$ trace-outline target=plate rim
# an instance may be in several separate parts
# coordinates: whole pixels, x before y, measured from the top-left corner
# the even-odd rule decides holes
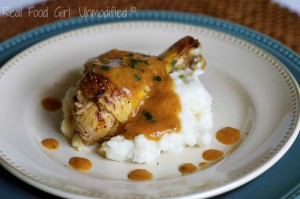
[[[0,53],[6,49],[7,50],[10,48],[14,48],[14,46],[18,45],[25,38],[26,40],[32,38],[32,35],[37,35],[45,33],[43,29],[47,27],[52,26],[51,30],[55,31],[57,29],[55,28],[60,29],[63,25],[64,23],[69,24],[65,21],[60,21],[62,22],[58,22],[32,30],[17,36],[1,44],[0,45]],[[204,24],[204,22],[211,26],[212,26],[214,21],[218,26],[222,27],[222,23],[228,23],[227,26],[229,23],[229,26],[233,26],[233,30],[237,31],[236,26],[240,28],[244,28],[242,26],[230,23],[223,20],[197,15],[169,12],[160,12],[158,13],[163,17],[165,13],[165,16],[167,20],[171,18],[174,14],[176,20],[176,18],[187,20],[188,20],[188,17],[192,17],[191,20],[192,22],[193,17],[199,18],[203,17],[207,20],[202,21]],[[294,53],[296,58],[300,60],[298,55],[293,52],[289,49],[283,46],[282,48],[279,46],[283,44],[271,45],[268,40],[268,39],[262,41],[265,41],[268,43],[269,47],[272,46],[276,51],[276,49],[280,52],[281,52],[285,55],[291,57],[290,55]],[[96,24],[89,24],[88,25],[89,19],[93,19],[91,20],[93,23],[95,18],[80,18],[81,17],[69,20],[68,21],[68,22],[72,24],[73,23],[74,27],[78,22],[78,24],[82,24],[84,22],[88,24],[87,26],[94,25]],[[137,12],[143,17],[148,17],[149,19],[153,21],[154,20],[150,17],[157,17],[157,12]],[[282,64],[288,73],[291,78],[295,78],[294,77],[289,70],[285,65],[286,64]],[[163,22],[170,22],[168,21],[164,21],[164,18],[160,19],[156,18],[155,19],[154,21]],[[137,14],[136,18],[132,17],[129,21],[138,21],[139,19]],[[253,43],[249,40],[238,37],[239,38],[248,42],[256,46],[261,47]],[[277,57],[272,55],[269,51],[265,51],[269,54],[276,58],[275,59],[280,61]],[[298,85],[296,79],[293,79],[294,83],[298,86]],[[0,76],[3,75],[3,70],[0,70]],[[266,36],[262,35],[258,37],[260,41],[262,39],[259,37],[264,37]],[[237,37],[236,35],[233,35],[229,33],[225,32],[226,33],[232,36]],[[109,19],[107,23],[113,22],[119,22],[117,21],[109,21]],[[259,33],[253,33],[253,32],[250,34],[250,38],[252,34],[261,34]],[[298,63],[298,60],[294,59],[291,60]],[[214,29],[214,30],[225,33],[222,31]],[[3,165],[7,170],[7,165]],[[105,22],[103,23],[96,23],[99,24],[104,24]],[[254,30],[249,29],[249,31],[253,31]],[[295,140],[297,136],[296,134],[294,140]],[[63,31],[64,34],[67,31]],[[46,39],[40,39],[44,41]],[[79,28],[77,29],[81,28],[83,27],[77,27]],[[39,187],[39,186],[34,185],[34,186]],[[153,16],[150,14],[153,13]],[[299,91],[299,87],[298,87],[298,91]],[[65,26],[68,27],[69,25]],[[37,42],[33,43],[36,44]],[[169,14],[171,13],[172,15]],[[179,14],[180,16],[177,15]],[[135,19],[137,20],[132,20]],[[194,25],[196,24],[191,24]],[[199,26],[201,25],[196,25]],[[55,36],[58,34],[54,35]]]

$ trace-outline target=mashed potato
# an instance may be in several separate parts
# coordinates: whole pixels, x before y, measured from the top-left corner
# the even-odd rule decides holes
[[[180,112],[179,117],[181,121],[181,131],[164,134],[159,141],[149,140],[142,134],[131,140],[126,139],[121,135],[113,137],[108,141],[105,142],[99,147],[98,152],[105,155],[106,158],[117,161],[126,161],[140,163],[145,163],[150,162],[156,158],[162,153],[171,153],[178,152],[184,149],[185,146],[202,146],[210,144],[212,139],[210,131],[213,127],[211,107],[212,107],[212,98],[200,81],[198,76],[204,72],[199,69],[193,71],[189,69],[184,69],[172,73],[171,76],[174,81],[175,87],[175,91],[180,97],[182,111]],[[79,151],[86,151],[86,147],[83,145],[82,141],[72,128],[71,121],[68,117],[70,108],[70,99],[74,90],[72,87],[67,93],[66,97],[64,100],[64,116],[66,116],[61,128],[64,135],[68,137],[73,138],[71,143],[72,147]]]
[[[162,153],[168,153],[179,152],[186,146],[194,146],[196,145],[201,146],[210,144],[212,138],[210,131],[213,128],[211,107],[212,105],[212,98],[200,81],[198,76],[204,72],[200,69],[193,71],[188,69],[177,71],[172,73],[171,76],[175,84],[175,90],[180,97],[182,110],[179,116],[182,126],[180,132],[175,132],[166,134],[158,141],[149,140],[142,134],[136,137],[132,140],[128,140],[121,136],[112,137],[109,141],[103,143],[99,150],[100,153],[104,153],[107,159],[119,161],[127,161],[141,163],[145,163],[150,162],[156,158]]]

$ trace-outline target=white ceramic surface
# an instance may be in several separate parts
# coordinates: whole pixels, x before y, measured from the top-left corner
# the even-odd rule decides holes
[[[0,112],[0,151],[1,163],[14,174],[29,183],[44,190],[60,196],[73,198],[92,197],[130,198],[149,197],[175,197],[196,198],[213,196],[233,189],[253,179],[269,168],[284,155],[295,139],[299,130],[299,88],[292,76],[278,60],[259,48],[240,39],[215,31],[194,26],[172,23],[150,22],[127,22],[93,26],[65,33],[38,43],[17,55],[1,68],[0,86],[1,97]],[[120,163],[104,159],[94,152],[82,153],[73,150],[66,139],[60,133],[59,128],[62,117],[62,111],[50,113],[41,108],[40,101],[45,97],[51,96],[62,99],[68,87],[75,85],[80,76],[83,64],[89,58],[98,55],[113,48],[136,51],[148,54],[157,55],[180,38],[189,35],[199,39],[203,47],[203,55],[207,61],[206,72],[200,78],[213,98],[214,127],[212,134],[224,126],[231,126],[242,130],[242,141],[237,149],[229,154],[231,148],[214,141],[212,145],[205,148],[188,148],[180,154],[165,154],[150,164]],[[206,148],[218,148],[228,153],[223,160],[208,168],[189,175],[181,176],[178,167],[181,163],[191,162],[197,165],[203,161],[201,154]],[[89,172],[83,173],[75,171],[67,166],[69,159],[74,156],[88,157],[93,163],[93,167]],[[127,172],[138,168],[146,168],[154,174],[154,180],[146,182],[132,182],[127,180]],[[40,141],[50,137],[59,139],[61,147],[55,151],[49,151],[43,148]]]

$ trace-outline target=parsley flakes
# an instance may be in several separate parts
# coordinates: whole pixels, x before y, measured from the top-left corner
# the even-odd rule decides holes
[[[160,76],[154,76],[153,79],[153,81],[160,82],[162,80]]]
[[[178,60],[174,60],[169,64],[173,67],[176,65],[177,61]]]
[[[143,111],[142,113],[146,118],[148,120],[152,120],[153,118],[153,116],[151,115],[152,114],[147,111]]]
[[[149,62],[147,60],[135,59],[131,59],[131,66],[134,70],[136,68],[136,64],[142,64],[140,63],[147,65],[149,65]]]
[[[183,79],[185,76],[182,74],[178,76],[179,78]]]
[[[103,70],[109,70],[110,68],[110,66],[106,65],[105,65],[100,68]]]
[[[140,76],[135,74],[134,76],[136,81],[141,81],[142,80],[142,76],[141,78]]]

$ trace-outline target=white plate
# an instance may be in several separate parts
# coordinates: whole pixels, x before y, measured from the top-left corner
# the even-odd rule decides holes
[[[18,54],[1,69],[3,75],[0,78],[1,105],[0,124],[1,128],[0,153],[2,164],[14,174],[32,185],[59,196],[72,198],[91,197],[133,198],[138,197],[210,197],[233,189],[253,179],[269,168],[284,155],[295,139],[299,130],[299,88],[292,76],[278,60],[259,48],[240,39],[215,31],[190,25],[156,22],[127,22],[93,26],[65,33],[39,43]],[[178,154],[166,154],[149,164],[120,163],[104,159],[94,152],[81,153],[72,149],[65,138],[60,133],[59,127],[62,119],[62,111],[51,113],[44,111],[40,104],[41,99],[50,96],[62,99],[68,87],[75,85],[80,76],[79,72],[87,59],[114,48],[136,51],[156,55],[163,51],[180,38],[188,34],[200,40],[203,47],[203,54],[207,62],[206,73],[200,77],[213,98],[214,129],[212,133],[226,125],[241,129],[243,139],[239,148],[218,163],[208,168],[189,175],[181,176],[178,170],[179,165],[186,162],[191,162],[197,165],[202,161],[201,153],[205,148],[189,148]],[[93,163],[93,168],[87,173],[76,172],[67,166],[69,159],[74,156],[88,157]],[[132,182],[127,180],[127,172],[137,168],[146,168],[154,174],[154,180],[146,182]],[[61,145],[57,151],[48,151],[41,146],[40,141],[50,137],[58,139]],[[215,142],[209,148],[218,148],[227,151],[231,149]]]

